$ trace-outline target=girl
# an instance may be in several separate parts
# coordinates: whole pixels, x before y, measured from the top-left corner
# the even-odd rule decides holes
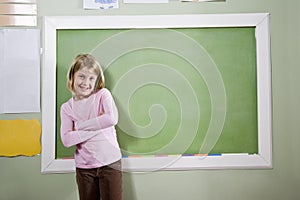
[[[101,67],[94,57],[88,54],[81,54],[76,57],[69,70],[67,76],[67,87],[74,96],[61,106],[61,138],[64,146],[68,147],[76,145],[75,157],[76,171],[76,179],[79,192],[80,200],[100,200],[100,196],[102,200],[121,200],[122,190],[121,153],[117,140],[115,126],[118,120],[118,112],[115,103],[109,90],[105,88],[105,83],[103,73]]]

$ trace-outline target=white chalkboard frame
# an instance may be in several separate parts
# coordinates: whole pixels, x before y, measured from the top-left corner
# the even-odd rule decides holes
[[[204,156],[133,157],[123,158],[122,161],[124,171],[137,172],[163,170],[186,170],[209,169],[268,169],[272,168],[272,110],[270,45],[269,13],[247,13],[243,14],[219,14],[185,15],[123,16],[46,16],[43,20],[43,55],[42,98],[42,140],[41,173],[71,173],[75,171],[74,159],[55,159],[55,150],[56,136],[55,132],[56,122],[56,91],[56,38],[57,30],[62,29],[117,29],[162,28],[198,28],[203,27],[207,28],[214,27],[255,27],[257,62],[257,71],[258,139],[258,154],[232,154]]]

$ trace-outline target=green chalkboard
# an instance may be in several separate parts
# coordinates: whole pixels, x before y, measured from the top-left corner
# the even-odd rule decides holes
[[[79,30],[63,29],[57,30],[56,109],[56,158],[73,157],[74,148],[65,148],[62,144],[60,138],[60,105],[72,96],[66,88],[66,73],[74,57],[80,53],[91,53],[97,58],[103,67],[106,80],[106,87],[111,90],[119,110],[119,122],[116,128],[119,142],[124,155],[188,154],[209,153],[258,153],[257,96],[255,27],[222,28],[189,28],[167,29],[109,29]]]

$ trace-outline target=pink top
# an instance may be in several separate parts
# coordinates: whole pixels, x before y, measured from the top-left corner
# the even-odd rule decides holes
[[[61,106],[61,138],[64,145],[68,147],[76,145],[75,159],[76,167],[81,168],[96,168],[113,163],[121,158],[121,152],[117,140],[115,126],[118,121],[118,112],[115,103],[109,90],[104,88],[84,99],[76,101],[72,98]]]

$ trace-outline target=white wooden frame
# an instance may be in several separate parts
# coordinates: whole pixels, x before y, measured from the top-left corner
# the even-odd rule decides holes
[[[55,146],[56,136],[55,131],[56,93],[56,31],[59,29],[106,29],[171,28],[232,27],[255,27],[257,62],[257,85],[258,119],[258,154],[253,155],[243,154],[230,154],[219,156],[179,156],[175,158],[171,156],[167,157],[155,157],[123,158],[123,170],[132,172],[139,171],[168,170],[221,169],[243,169],[272,168],[272,140],[271,81],[270,42],[269,19],[269,14],[265,13],[252,13],[250,14],[216,14],[194,15],[129,16],[52,16],[44,18],[44,37],[43,48],[44,46],[43,82],[42,99],[43,103],[42,110],[43,114],[42,123],[43,128],[42,139],[42,158],[41,169],[42,173],[65,173],[74,172],[75,168],[74,164],[74,160],[55,159]],[[168,165],[162,166],[163,163],[169,163]]]

